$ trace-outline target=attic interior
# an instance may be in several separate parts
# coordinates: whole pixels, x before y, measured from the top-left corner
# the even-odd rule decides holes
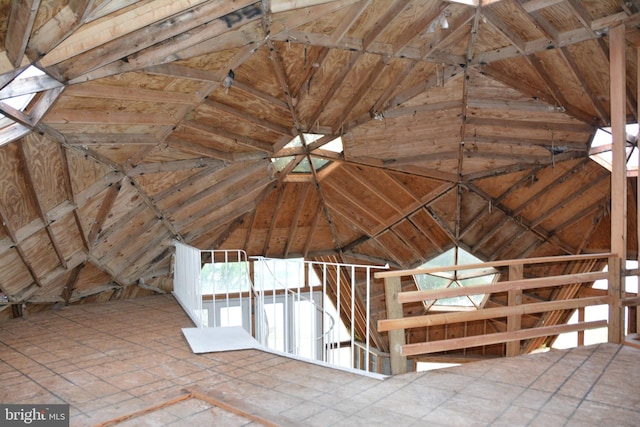
[[[393,271],[417,268],[445,254],[470,254],[484,262],[559,256],[617,253],[622,259],[637,260],[637,160],[615,181],[605,156],[617,143],[630,159],[637,159],[637,129],[621,135],[624,124],[637,123],[640,2],[616,0],[235,0],[0,0],[0,286],[0,319],[6,322],[63,311],[76,306],[143,298],[173,292],[175,241],[201,249],[240,250],[254,256],[388,267]],[[507,322],[482,319],[437,327],[415,328],[405,334],[406,344],[507,331]],[[558,334],[522,339],[516,352],[503,343],[465,348],[463,354],[437,351],[437,360],[488,358],[527,353],[552,346]],[[368,323],[339,314],[349,329],[361,331],[388,317],[384,279],[372,280],[368,301],[357,277],[356,301],[371,308]],[[565,288],[529,288],[522,294],[522,304],[606,295],[587,281]],[[525,267],[522,278],[601,272],[608,262],[602,257],[588,261],[571,259],[549,266]],[[566,324],[576,309],[563,309],[550,314],[529,313],[520,317],[522,329]],[[506,291],[489,293],[472,309],[507,307],[511,296]],[[444,309],[419,301],[403,305],[403,316],[439,313]],[[621,28],[622,66],[612,61],[612,28]],[[389,352],[389,334],[381,331],[374,347]],[[399,290],[414,291],[419,287],[411,277],[404,277]],[[602,129],[613,135],[613,142],[594,143]],[[334,305],[338,305],[339,285],[350,280],[332,282]],[[496,281],[506,281],[508,266],[499,267]],[[613,96],[613,87],[623,86],[621,95]],[[610,237],[625,233],[622,243]]]

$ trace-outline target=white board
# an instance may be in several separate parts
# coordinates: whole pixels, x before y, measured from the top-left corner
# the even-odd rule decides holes
[[[212,328],[208,327],[200,328],[182,328],[183,333],[189,344],[193,353],[205,353],[226,351],[248,349],[262,349],[261,344],[256,340],[241,326],[234,326],[230,327],[220,327]]]

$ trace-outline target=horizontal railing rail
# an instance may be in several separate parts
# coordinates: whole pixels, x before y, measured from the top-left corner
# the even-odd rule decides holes
[[[378,332],[388,332],[390,341],[392,373],[403,373],[407,365],[406,357],[466,348],[486,346],[503,343],[507,344],[507,355],[516,355],[520,350],[520,342],[524,340],[596,328],[609,327],[609,321],[601,320],[588,322],[582,321],[572,324],[543,325],[530,328],[521,328],[522,315],[578,309],[589,306],[620,303],[620,298],[615,299],[610,292],[605,295],[582,297],[570,297],[570,291],[565,299],[542,302],[522,303],[523,291],[532,289],[561,288],[612,278],[612,271],[583,272],[543,277],[523,278],[524,265],[584,262],[595,264],[600,260],[604,260],[611,266],[620,260],[611,253],[588,254],[495,261],[484,263],[395,271],[375,272],[375,278],[384,278],[387,309],[387,319],[378,321]],[[483,285],[430,290],[402,291],[402,278],[417,275],[486,268],[489,267],[509,267],[509,280]],[[507,305],[502,307],[480,308],[476,310],[404,316],[403,304],[432,301],[445,298],[490,294],[508,293]],[[506,331],[435,340],[422,342],[405,343],[406,329],[419,328],[494,319],[506,319]],[[622,301],[631,305],[640,302],[640,298],[633,297]]]

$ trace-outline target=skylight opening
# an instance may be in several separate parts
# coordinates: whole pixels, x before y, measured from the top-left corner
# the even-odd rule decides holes
[[[24,111],[30,102],[35,97],[36,92],[23,94],[24,95],[10,96],[2,96],[3,93],[8,94],[20,91],[20,86],[24,85],[26,79],[45,75],[45,73],[36,67],[30,65],[0,92],[0,102],[6,104],[19,111]]]
[[[612,171],[612,132],[610,127],[597,129],[591,144],[590,158],[598,163],[610,171]],[[627,176],[637,176],[638,170],[638,151],[637,147],[638,123],[634,124],[628,124],[626,127],[626,140]]]
[[[45,76],[45,73],[36,67],[31,65],[24,70],[19,74],[8,84],[0,91],[0,103],[10,107],[15,110],[22,111],[26,111],[29,105],[36,95],[39,90],[29,90],[29,78]],[[13,119],[5,115],[0,107],[0,132],[16,123]],[[0,145],[9,141],[0,139]],[[30,86],[35,87],[39,88],[38,84]]]
[[[317,171],[319,171],[331,163],[332,161],[314,154],[315,150],[310,153],[311,164],[307,156],[299,162],[292,171],[292,173],[299,174],[311,174],[312,171],[311,166]],[[291,141],[284,146],[284,149],[293,149],[311,145],[316,141],[326,136],[326,135],[305,133],[303,134],[304,144],[302,138],[298,135],[294,137]],[[338,153],[342,153],[343,146],[341,137],[338,137],[316,149]],[[283,171],[297,156],[288,155],[290,156],[276,157],[270,159],[277,171]]]
[[[419,290],[430,290],[460,287],[470,287],[493,283],[497,276],[497,271],[490,267],[455,271],[446,271],[428,274],[419,274],[412,276]],[[481,307],[485,298],[484,294],[473,295],[441,299],[433,301],[425,301],[428,310],[472,310]],[[482,264],[481,260],[460,248],[455,247],[419,266],[423,268],[444,267],[457,265]]]

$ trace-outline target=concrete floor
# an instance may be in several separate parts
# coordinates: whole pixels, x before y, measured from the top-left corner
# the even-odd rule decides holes
[[[180,329],[193,326],[172,296],[156,296],[127,301],[74,306],[0,323],[0,403],[70,404],[71,426],[99,425],[138,426],[250,425],[345,426],[474,426],[558,426],[637,426],[640,419],[640,350],[631,347],[606,344],[518,357],[478,362],[441,370],[408,374],[381,380],[301,362],[258,350],[244,350],[196,355],[192,353]]]

